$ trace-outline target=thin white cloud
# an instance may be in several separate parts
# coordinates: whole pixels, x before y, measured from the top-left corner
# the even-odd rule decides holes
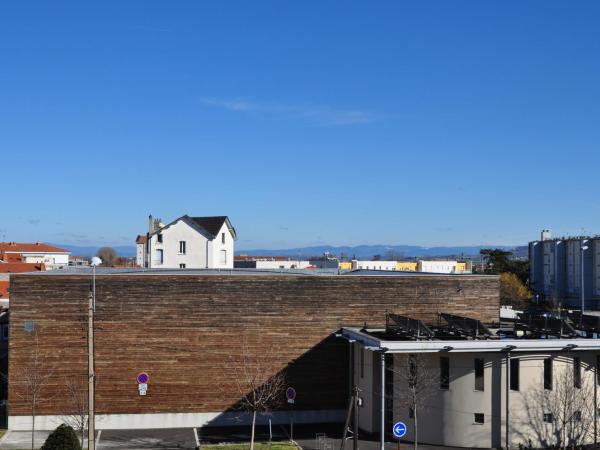
[[[251,102],[237,99],[233,100],[225,99],[206,98],[202,100],[205,105],[234,112],[249,114],[269,119],[278,120],[300,120],[319,125],[328,126],[358,125],[372,123],[382,117],[370,112],[359,110],[345,110],[337,109],[325,106],[296,106],[268,103],[263,103]]]

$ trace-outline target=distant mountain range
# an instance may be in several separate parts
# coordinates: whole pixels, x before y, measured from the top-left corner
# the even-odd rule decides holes
[[[527,256],[527,247],[521,246],[517,247],[511,246],[465,246],[447,247],[443,246],[433,247],[429,247],[405,245],[371,245],[349,246],[329,246],[325,245],[299,248],[270,250],[260,249],[240,250],[236,251],[236,255],[270,256],[268,255],[286,256],[304,258],[308,258],[312,256],[321,256],[325,253],[330,253],[337,256],[345,256],[349,258],[366,259],[370,259],[377,255],[384,259],[388,257],[392,259],[404,257],[404,258],[417,257],[471,257],[479,254],[480,250],[486,248],[498,248],[506,250],[513,251],[514,255],[520,257]]]
[[[239,250],[234,253],[238,255],[271,256],[270,255],[306,258],[317,256],[322,256],[325,252],[337,256],[345,256],[349,258],[370,259],[377,255],[384,259],[388,257],[392,258],[431,257],[471,257],[479,254],[480,250],[484,248],[498,248],[513,251],[514,255],[520,257],[527,257],[527,247],[523,246],[516,247],[510,246],[448,246],[428,247],[405,245],[371,245],[349,246],[330,246],[324,245],[298,248],[269,250],[265,249],[259,249]],[[50,244],[71,251],[74,256],[90,257],[96,255],[100,246],[76,246],[68,244]],[[136,247],[129,245],[113,246],[118,256],[131,257],[136,256]]]

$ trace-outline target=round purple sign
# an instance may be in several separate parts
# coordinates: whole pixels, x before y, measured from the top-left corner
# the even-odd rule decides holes
[[[286,398],[289,400],[295,400],[296,396],[296,390],[292,387],[288,387],[286,390]]]
[[[148,383],[149,379],[149,375],[145,372],[140,372],[137,376],[137,382],[140,384],[144,384]]]

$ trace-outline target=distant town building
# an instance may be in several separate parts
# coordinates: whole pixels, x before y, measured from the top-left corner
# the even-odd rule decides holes
[[[44,264],[46,270],[62,269],[69,265],[69,251],[41,243],[28,243],[2,242],[0,245],[0,261],[7,263],[12,262],[19,262],[37,264]]]
[[[85,266],[89,266],[90,264],[90,258],[86,257],[78,256],[71,256],[69,259],[69,266],[79,266],[77,267]]]
[[[136,246],[137,250],[136,261],[139,266],[149,268],[185,269],[212,268],[233,268],[234,242],[237,238],[236,232],[227,216],[199,217],[182,216],[165,225],[160,219],[154,219],[150,214],[148,232],[145,237],[141,235],[136,238]]]
[[[283,256],[259,256],[241,255],[234,257],[234,268],[244,268],[263,269],[267,270],[272,269],[304,269],[309,268],[310,264],[309,260],[301,260]]]
[[[569,307],[580,308],[583,293],[584,308],[589,309],[600,310],[600,236],[584,236],[552,238],[549,230],[542,230],[541,239],[529,243],[530,275],[530,286],[538,299],[549,301]]]
[[[369,261],[353,260],[351,264],[353,269],[414,272],[422,272],[447,274],[470,273],[471,269],[469,264],[465,262],[441,260],[396,261],[391,261],[373,260]]]

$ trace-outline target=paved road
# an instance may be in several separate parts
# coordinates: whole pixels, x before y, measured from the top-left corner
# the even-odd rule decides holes
[[[151,449],[162,450],[195,449],[195,439],[192,427],[179,429],[131,430],[101,430],[97,438],[98,450],[147,450]],[[340,450],[340,425],[329,425],[314,426],[297,426],[294,431],[294,439],[304,450]],[[249,442],[249,427],[228,427],[226,428],[214,428],[198,430],[201,444],[229,442]],[[10,431],[0,441],[0,450],[22,450],[31,448],[31,433]],[[362,436],[358,443],[359,450],[379,450],[379,442],[376,435],[372,437]],[[274,441],[285,441],[290,438],[289,427],[273,426],[272,431]],[[267,441],[269,437],[269,429],[265,427],[257,427],[257,441]],[[35,444],[37,448],[41,447],[49,433],[45,431],[35,432]],[[454,450],[450,447],[438,447],[420,444],[419,449],[424,450]],[[386,444],[386,450],[398,450],[397,443],[389,440]],[[412,444],[403,443],[400,450],[412,450]],[[352,441],[348,440],[345,450],[353,450]],[[316,434],[324,435],[319,443]],[[88,448],[85,441],[83,448]]]

